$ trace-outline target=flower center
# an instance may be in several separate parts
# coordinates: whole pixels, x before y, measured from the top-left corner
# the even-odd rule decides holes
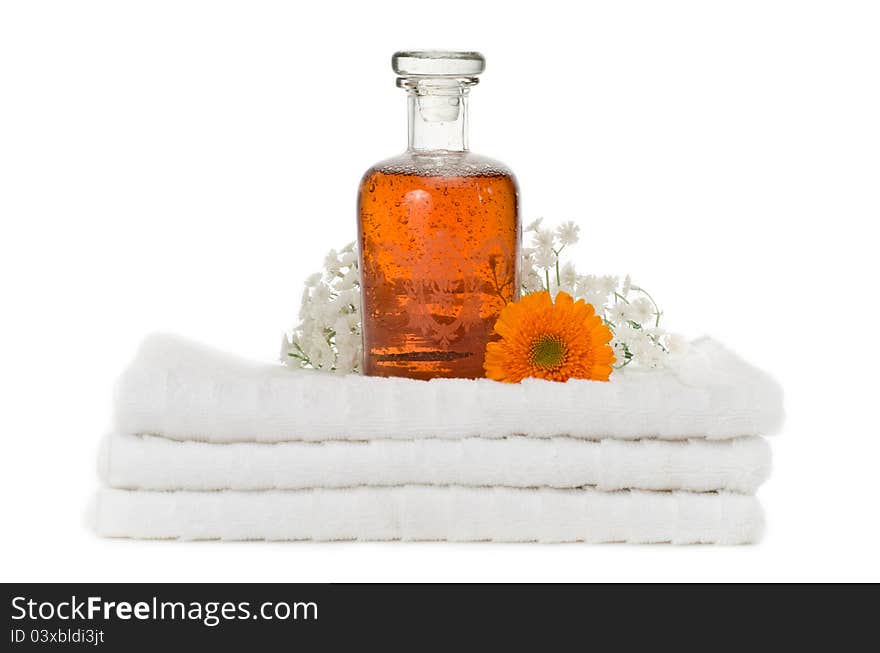
[[[536,366],[543,368],[553,368],[558,366],[564,362],[567,348],[562,339],[554,335],[542,335],[534,340],[531,345],[530,356],[531,362]]]

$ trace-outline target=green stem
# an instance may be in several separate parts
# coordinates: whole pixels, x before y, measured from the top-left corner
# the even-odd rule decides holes
[[[659,348],[665,353],[669,353],[667,348],[663,345],[658,337],[653,335],[649,335],[649,339]]]
[[[291,343],[297,350],[299,352],[299,356],[290,353],[287,355],[299,358],[304,362],[302,363],[315,367],[314,365],[296,340]]]
[[[564,245],[557,250],[553,250],[556,256],[555,271],[556,271],[557,287],[561,284],[560,269],[559,262],[559,258],[561,253],[565,247]]]

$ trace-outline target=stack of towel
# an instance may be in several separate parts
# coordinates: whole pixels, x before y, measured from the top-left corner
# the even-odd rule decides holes
[[[340,376],[248,362],[169,336],[149,337],[118,384],[113,432],[103,441],[99,465],[102,484],[90,515],[97,534],[114,537],[246,540],[409,540],[595,542],[749,543],[760,537],[764,519],[754,493],[769,474],[770,451],[762,436],[778,430],[782,420],[782,395],[777,383],[710,339],[699,340],[668,369],[646,372],[623,370],[608,383],[574,380],[561,384],[532,379],[513,385],[484,380],[439,379],[431,381]]]

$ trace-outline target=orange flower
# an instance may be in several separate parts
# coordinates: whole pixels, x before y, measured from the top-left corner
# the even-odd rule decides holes
[[[502,311],[495,326],[495,331],[502,339],[488,343],[484,365],[487,377],[499,381],[515,383],[527,377],[535,377],[557,381],[579,378],[607,381],[612,370],[611,364],[615,361],[613,350],[609,344],[612,338],[612,332],[595,313],[592,305],[580,300],[576,302],[566,292],[559,292],[554,303],[547,291],[530,293],[518,301],[507,305]]]

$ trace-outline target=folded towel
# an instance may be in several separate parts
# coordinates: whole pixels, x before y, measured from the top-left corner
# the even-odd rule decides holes
[[[775,433],[782,421],[782,394],[777,382],[710,339],[700,339],[668,369],[646,372],[624,369],[607,383],[573,379],[563,384],[531,378],[519,384],[503,384],[488,380],[436,379],[428,382],[406,379],[332,375],[318,372],[289,370],[279,365],[251,363],[174,337],[157,335],[148,338],[118,384],[115,406],[115,430],[213,442],[311,440],[347,440],[480,437],[493,438],[520,435],[543,437],[564,436],[592,439],[609,438],[718,439]]]
[[[102,489],[96,498],[91,516],[95,530],[102,536],[159,539],[282,540],[403,540],[591,542],[744,544],[758,540],[762,529],[762,514],[756,498],[739,494],[627,491],[610,493],[588,490],[433,487],[408,486],[391,488],[359,488],[252,492],[232,491],[210,492],[163,492]]]
[[[305,442],[216,444],[200,442],[182,442],[154,436],[138,436],[115,433],[104,438],[98,467],[102,480],[111,487],[129,489],[174,490],[253,490],[349,487],[360,486],[439,485],[576,488],[589,485],[605,491],[625,489],[711,491],[720,489],[752,494],[770,473],[770,450],[765,440],[755,437],[713,442],[702,440],[678,441],[643,440],[635,441],[512,437],[505,439],[468,438],[456,440],[374,440],[367,442]]]

